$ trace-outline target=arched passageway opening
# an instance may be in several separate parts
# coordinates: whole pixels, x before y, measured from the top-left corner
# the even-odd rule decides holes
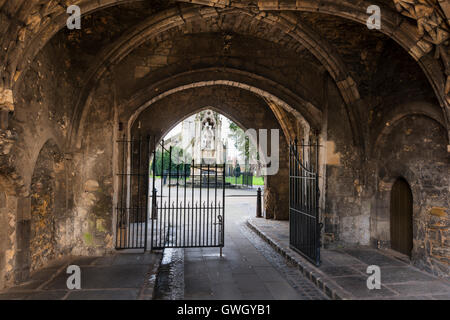
[[[143,108],[137,108],[137,114],[130,114],[133,121],[129,122],[128,133],[123,135],[123,141],[133,141],[128,147],[118,146],[117,160],[124,173],[130,175],[127,181],[129,187],[122,188],[123,182],[121,178],[117,182],[118,198],[118,207],[123,208],[122,203],[127,203],[128,208],[133,207],[133,199],[142,199],[142,195],[148,190],[150,199],[153,191],[152,181],[139,183],[134,176],[141,174],[147,175],[146,170],[151,174],[152,168],[141,163],[152,163],[151,157],[166,159],[166,167],[168,159],[158,154],[169,153],[169,146],[165,144],[165,151],[161,150],[161,141],[167,140],[164,136],[180,122],[198,113],[198,123],[193,125],[192,130],[198,141],[187,138],[188,133],[182,134],[191,146],[186,155],[189,154],[189,161],[173,168],[156,171],[155,176],[159,184],[164,180],[163,186],[167,183],[167,176],[158,171],[167,171],[171,175],[188,171],[183,165],[190,165],[192,158],[201,168],[194,169],[194,176],[208,174],[216,181],[215,175],[224,176],[223,185],[240,184],[253,185],[253,176],[250,183],[248,175],[254,176],[256,172],[265,169],[254,166],[251,172],[249,163],[244,159],[239,168],[242,174],[238,178],[229,176],[231,171],[235,174],[237,165],[233,162],[233,169],[226,165],[225,141],[217,140],[211,132],[220,133],[224,130],[217,126],[222,121],[220,117],[230,119],[241,131],[251,129],[252,133],[249,137],[255,150],[260,146],[265,145],[265,152],[272,159],[268,166],[276,166],[275,170],[266,177],[254,180],[264,181],[264,209],[266,218],[288,219],[288,186],[286,182],[288,178],[288,140],[277,117],[266,101],[256,94],[239,88],[222,85],[210,85],[202,87],[186,88],[168,95]],[[149,161],[136,158],[138,138],[149,139],[148,147],[141,148],[140,152],[148,152]],[[260,130],[267,134],[267,141],[256,143]],[[212,168],[217,164],[225,167],[217,172]],[[124,233],[118,229],[116,238],[120,240]],[[157,189],[158,197],[164,197],[165,193]],[[294,125],[302,126],[304,122],[294,123]],[[164,201],[160,201],[158,208],[164,205]],[[148,206],[142,202],[137,207]],[[122,220],[119,216],[116,222],[120,224]],[[284,122],[291,120],[285,116]],[[257,160],[257,156],[253,155],[252,159]],[[309,132],[309,128],[300,129]],[[199,186],[207,187],[206,183]],[[242,175],[246,176],[245,183]],[[171,138],[169,144],[174,142]],[[262,152],[257,153],[262,156]],[[181,103],[184,107],[180,108]]]
[[[291,137],[286,137],[279,120],[265,100],[256,94],[243,89],[224,85],[208,85],[189,88],[172,93],[150,104],[145,104],[146,108],[136,108],[136,114],[126,115],[135,121],[129,122],[128,137],[146,136],[154,137],[156,141],[160,141],[165,134],[175,127],[178,122],[202,110],[208,109],[218,112],[231,120],[244,130],[253,129],[257,132],[261,130],[274,130],[278,131],[279,155],[279,167],[276,173],[265,180],[266,188],[273,190],[272,198],[280,200],[274,211],[270,210],[266,213],[269,218],[288,219],[288,186],[286,182],[288,178],[288,141]],[[297,119],[286,114],[283,120],[291,125],[300,127],[304,126],[304,119]],[[269,132],[268,150],[271,150]]]
[[[152,189],[150,211],[150,240],[152,249],[172,247],[194,248],[201,247],[217,247],[222,249],[225,245],[225,223],[229,207],[227,206],[228,198],[240,196],[242,209],[256,201],[256,190],[253,186],[253,179],[259,165],[252,160],[257,159],[256,146],[238,125],[211,108],[204,108],[199,112],[185,119],[167,134],[155,148],[150,166],[151,176],[150,189]],[[263,183],[258,186],[264,188]],[[264,177],[259,177],[263,182]]]
[[[57,144],[52,140],[48,140],[41,149],[35,163],[31,181],[29,197],[21,199],[24,203],[28,202],[29,206],[23,205],[21,221],[18,225],[18,245],[17,260],[21,265],[19,279],[26,279],[29,274],[44,267],[52,261],[70,252],[72,230],[73,226],[68,219],[67,204],[65,159]]]

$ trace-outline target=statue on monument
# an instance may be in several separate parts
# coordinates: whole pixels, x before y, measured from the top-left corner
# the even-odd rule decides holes
[[[208,123],[207,123],[204,128],[204,130],[202,142],[202,149],[211,150],[213,149],[213,146],[214,134],[212,130],[211,125]]]

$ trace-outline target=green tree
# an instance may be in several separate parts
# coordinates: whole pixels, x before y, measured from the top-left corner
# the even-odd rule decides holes
[[[245,158],[245,171],[249,170],[249,163],[250,159],[256,160],[257,164],[257,170],[259,167],[259,156],[255,144],[251,142],[249,138],[241,128],[234,122],[230,121],[229,127],[230,131],[229,138],[233,140],[235,148],[238,150],[239,154]]]
[[[167,173],[169,172],[169,165],[170,167],[170,171],[173,173],[177,172],[177,167],[180,174],[184,171],[185,167],[185,163],[182,161],[183,157],[183,150],[176,146],[172,148],[172,160],[170,163],[170,154],[168,150],[164,150],[164,152],[159,148],[156,152],[155,158],[150,165],[150,170],[155,169],[155,176],[162,176],[163,171]],[[186,166],[186,170],[189,174],[190,170],[190,163]],[[152,166],[155,164],[155,167]]]

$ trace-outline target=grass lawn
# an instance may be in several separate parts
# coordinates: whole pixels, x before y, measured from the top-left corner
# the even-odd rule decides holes
[[[264,184],[264,177],[253,177],[253,185],[259,186],[263,186]]]
[[[236,179],[235,177],[226,177],[226,182],[233,184],[242,185],[243,176],[242,175]],[[255,177],[254,175],[253,180],[253,185],[256,186],[264,186],[264,177]],[[158,180],[161,179],[161,176],[156,176],[157,181]],[[190,181],[190,177],[189,176],[186,180],[186,181]],[[184,181],[184,177],[179,177],[181,178],[179,179]],[[171,178],[173,179],[177,178],[175,177],[177,176],[173,177]],[[167,175],[167,180],[169,180],[169,178]]]
[[[228,182],[232,184],[242,185],[243,176],[241,174],[241,176],[237,178],[235,177],[226,177],[226,182]],[[256,186],[263,186],[264,184],[264,177],[253,177],[253,185]]]

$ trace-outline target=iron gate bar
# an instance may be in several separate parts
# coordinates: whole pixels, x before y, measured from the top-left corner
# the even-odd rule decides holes
[[[225,171],[225,164],[221,165],[202,164],[196,165],[193,160],[188,174],[188,164],[173,163],[173,158],[172,146],[167,151],[163,140],[159,145],[161,152],[161,164],[157,164],[156,146],[153,152],[153,184],[154,186],[157,172],[161,171],[161,187],[159,201],[152,200],[152,211],[155,215],[152,219],[152,228],[151,245],[152,249],[199,247],[224,247],[224,225]],[[223,190],[223,197],[222,202],[218,202],[217,195],[219,184]],[[168,164],[169,168],[166,174],[164,159],[164,152],[169,152]],[[190,184],[191,196],[191,202],[188,201],[187,188]],[[165,182],[168,175],[168,192],[164,192]],[[180,182],[183,183],[181,196],[184,197],[180,202]],[[174,201],[172,200],[172,187],[176,193]],[[222,171],[221,182],[218,175],[220,169]],[[183,164],[184,171],[180,175],[180,168]],[[215,193],[213,202],[211,192]],[[198,200],[194,197],[198,193]],[[166,193],[168,199],[164,200]],[[205,191],[206,197],[202,198]],[[173,165],[177,165],[174,171]],[[173,179],[177,182],[174,185]],[[188,175],[190,179],[188,184]]]
[[[305,145],[302,139],[302,144],[298,145],[297,138],[290,146],[290,159],[289,163],[290,181],[289,185],[290,193],[290,244],[291,248],[298,252],[316,265],[320,265],[320,230],[322,225],[319,221],[319,177],[318,173],[319,147],[319,143]],[[301,147],[301,155],[300,157],[298,148]],[[307,149],[305,154],[305,146]]]
[[[153,179],[152,180],[152,198],[151,205],[152,203],[151,210],[151,239],[153,239],[154,235],[154,221],[157,215],[155,213],[157,202],[156,195],[157,197],[156,188],[156,182],[154,177],[155,175],[154,173],[156,169],[156,140],[154,136],[153,138],[153,152],[152,175]],[[146,241],[147,243],[147,238]]]
[[[148,181],[145,180],[148,170],[142,167],[147,155],[143,152],[150,146],[150,136],[144,142],[141,135],[138,140],[127,140],[124,134],[123,139],[116,142],[119,144],[119,154],[118,158],[119,162],[119,185],[120,187],[116,209],[117,214],[116,225],[116,249],[142,249],[146,250],[147,245],[148,219],[148,193],[144,193],[148,186]],[[147,156],[151,155],[148,152]]]

